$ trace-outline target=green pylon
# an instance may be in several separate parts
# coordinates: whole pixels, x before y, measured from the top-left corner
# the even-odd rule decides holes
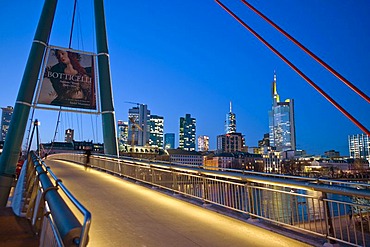
[[[19,158],[23,139],[36,86],[43,58],[49,39],[54,18],[57,2],[57,0],[46,0],[43,7],[41,15],[34,38],[26,66],[18,94],[5,142],[3,151],[0,157],[0,207],[6,205],[14,177],[17,162]]]
[[[116,134],[116,122],[114,109],[110,70],[109,61],[108,45],[107,42],[106,27],[104,9],[104,5],[103,0],[94,0],[95,22],[96,36],[97,46],[98,66],[100,89],[100,94],[101,104],[103,132],[104,146],[104,153],[111,155],[118,155],[118,148]]]

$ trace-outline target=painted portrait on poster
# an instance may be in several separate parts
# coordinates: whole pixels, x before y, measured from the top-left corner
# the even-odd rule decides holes
[[[66,107],[90,109],[96,109],[95,75],[95,64],[94,56],[90,54],[86,54],[60,48],[51,48],[48,53],[44,74],[42,79],[40,92],[37,103],[51,105]]]

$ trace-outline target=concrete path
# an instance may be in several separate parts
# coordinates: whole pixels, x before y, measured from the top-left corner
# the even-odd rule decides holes
[[[92,214],[92,223],[90,231],[90,240],[88,246],[93,246],[162,247],[182,247],[201,246],[206,247],[241,246],[260,247],[271,246],[276,247],[285,246],[294,247],[311,246],[306,244],[277,234],[272,232],[223,215],[144,187],[120,178],[91,169],[85,170],[82,166],[67,162],[46,161],[52,170],[75,196]]]

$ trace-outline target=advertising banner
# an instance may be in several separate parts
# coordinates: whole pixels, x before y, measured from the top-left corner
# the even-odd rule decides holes
[[[95,62],[94,55],[77,52],[61,48],[50,48],[46,60],[46,64],[43,78],[42,79],[40,92],[37,103],[42,104],[53,105],[65,107],[92,109],[96,109],[95,71]]]

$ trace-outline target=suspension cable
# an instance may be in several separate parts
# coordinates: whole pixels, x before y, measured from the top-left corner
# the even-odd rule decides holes
[[[60,121],[61,111],[61,106],[58,112],[57,122],[56,125],[53,138],[52,141],[52,142],[48,151],[47,150],[47,154],[51,154],[50,153],[54,145],[58,131],[58,129]]]
[[[74,6],[72,18],[71,28],[70,35],[69,44],[69,48],[71,48],[72,40],[74,25],[75,14],[76,12],[77,0],[74,1]]]
[[[94,126],[93,117],[91,113],[90,116],[91,123],[92,129],[93,139],[96,143],[97,141],[97,139],[95,137]]]
[[[271,20],[259,11],[245,0],[241,0],[242,2],[254,12],[271,25],[301,49],[310,56],[317,62],[330,72],[355,92],[369,103],[370,103],[370,97],[368,96],[349,81],[330,66],[317,56],[298,41],[281,28]]]
[[[317,85],[308,77],[291,62],[286,58],[270,44],[260,36],[260,35],[244,22],[229,9],[218,0],[215,0],[221,7],[233,17],[259,40],[265,45],[280,58],[305,80],[325,98],[343,114],[357,126],[369,136],[370,136],[370,131],[364,126],[356,119],[341,106],[323,90]]]
[[[49,151],[46,153],[50,153],[52,149],[57,136],[59,124],[60,122],[60,118],[62,109],[61,105],[58,112],[58,114],[57,121],[55,129],[53,138]],[[71,49],[72,43],[73,32],[74,26],[75,14],[76,12],[77,0],[74,1],[74,6],[72,18],[71,28],[69,40],[69,49]]]

